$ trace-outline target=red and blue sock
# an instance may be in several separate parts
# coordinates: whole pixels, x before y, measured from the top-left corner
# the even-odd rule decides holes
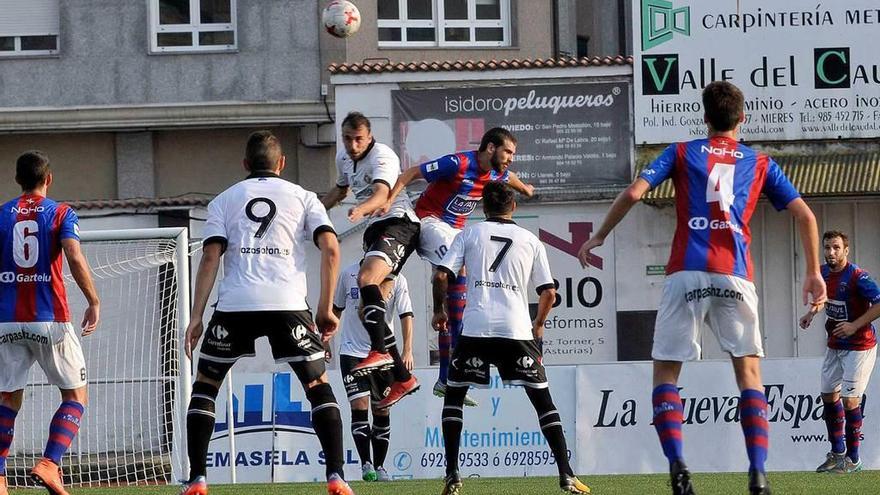
[[[49,439],[46,446],[43,456],[51,460],[56,464],[60,465],[62,456],[66,453],[79,430],[84,408],[83,404],[73,401],[64,401],[54,415],[50,425]]]
[[[846,445],[847,455],[853,463],[859,463],[859,451],[861,436],[861,432],[863,417],[861,408],[859,407],[845,411],[846,424],[845,429]]]
[[[844,453],[846,449],[844,430],[845,416],[842,402],[839,398],[837,401],[832,403],[826,402],[824,404],[823,416],[826,426],[828,434],[828,438],[832,446],[832,452],[840,454]]]
[[[682,451],[683,447],[682,434],[683,408],[678,388],[672,384],[661,384],[652,391],[653,417],[653,423],[658,435],[664,454],[671,464],[683,458]]]
[[[440,365],[438,380],[442,383],[446,383],[448,375],[448,368],[451,351],[453,349],[461,330],[463,313],[466,301],[466,276],[459,276],[454,283],[450,284],[447,289],[447,305],[448,311],[447,332],[441,332],[438,336],[438,345]]]
[[[769,425],[767,417],[767,402],[764,392],[752,389],[742,390],[740,404],[740,420],[745,440],[747,452],[750,463],[749,471],[765,472],[765,463],[767,458],[769,443]]]
[[[0,476],[5,475],[6,471],[6,463],[10,447],[13,440],[15,419],[17,415],[17,411],[4,406],[0,406]]]

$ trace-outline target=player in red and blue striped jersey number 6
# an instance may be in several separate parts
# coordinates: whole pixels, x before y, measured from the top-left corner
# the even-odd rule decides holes
[[[838,231],[828,231],[823,234],[823,245],[826,264],[820,269],[827,286],[827,300],[824,307],[826,315],[825,329],[828,334],[827,346],[821,374],[821,392],[824,408],[823,416],[826,423],[831,450],[816,471],[843,474],[859,471],[862,467],[859,451],[862,434],[862,397],[874,367],[876,356],[876,331],[871,322],[880,317],[880,289],[868,273],[848,260],[849,240],[847,235]],[[807,329],[815,316],[823,307],[815,304],[800,320],[800,328]]]
[[[59,463],[78,432],[87,401],[85,357],[71,323],[63,277],[62,251],[66,257],[73,277],[89,304],[80,325],[84,337],[95,331],[99,320],[100,305],[87,262],[80,249],[78,218],[70,207],[47,198],[47,192],[53,180],[47,155],[38,151],[31,151],[19,156],[16,166],[16,182],[22,187],[23,195],[0,206],[0,363],[0,495],[7,495],[6,461],[13,438],[15,417],[21,407],[29,369],[37,361],[51,383],[61,390],[62,402],[51,421],[48,440],[42,458],[31,471],[31,477],[52,494],[65,495]]]
[[[749,461],[749,489],[752,494],[770,494],[765,471],[768,443],[767,404],[760,372],[760,359],[764,354],[757,313],[758,301],[753,279],[753,267],[749,249],[751,238],[749,222],[762,192],[777,210],[787,209],[796,221],[802,242],[806,267],[803,289],[803,304],[819,304],[825,300],[825,285],[819,271],[817,226],[813,213],[773,160],[737,141],[739,126],[745,119],[742,92],[730,82],[712,82],[705,88],[702,97],[709,138],[672,144],[636,178],[634,182],[616,198],[597,233],[580,247],[579,258],[586,267],[591,249],[601,246],[611,231],[648,190],[657,187],[669,177],[675,185],[677,224],[655,327],[652,355],[654,362],[654,422],[664,453],[669,460],[673,494],[693,494],[694,490],[682,454],[682,405],[677,384],[682,362],[700,358],[700,333],[706,326],[715,333],[723,350],[730,354],[741,395],[740,415]]]

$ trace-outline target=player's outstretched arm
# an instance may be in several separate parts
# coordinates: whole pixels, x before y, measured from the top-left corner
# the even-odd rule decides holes
[[[333,185],[335,186],[321,198],[321,202],[324,206],[326,210],[329,210],[335,206],[347,196],[349,188],[348,186]]]
[[[513,189],[527,197],[532,197],[534,194],[534,185],[523,183],[519,177],[513,172],[508,172],[508,183]]]
[[[806,203],[799,197],[785,205],[794,218],[797,225],[803,248],[806,267],[806,272],[803,286],[802,297],[804,305],[811,304],[817,305],[824,303],[827,297],[825,283],[820,273],[819,252],[819,239],[817,223],[814,214]]]
[[[380,207],[388,202],[390,188],[385,183],[377,182],[372,185],[372,193],[370,197],[361,203],[353,207],[349,211],[349,221],[355,222],[374,213]]]
[[[211,291],[214,285],[223,252],[223,245],[218,242],[212,242],[204,245],[202,255],[196,276],[192,310],[190,316],[190,321],[187,327],[185,337],[185,352],[188,358],[192,360],[192,351],[196,347],[203,332],[203,317]]]
[[[386,214],[390,209],[392,204],[398,195],[411,183],[419,178],[423,178],[421,170],[421,166],[413,166],[402,173],[398,178],[388,194],[386,201],[373,211],[373,216],[381,216]]]
[[[90,268],[86,259],[81,250],[80,242],[74,238],[66,238],[61,241],[63,251],[67,260],[72,275],[74,279],[87,301],[88,305],[81,323],[82,335],[86,336],[92,333],[97,327],[100,316],[100,302],[91,275]]]
[[[598,231],[589,238],[581,247],[577,256],[583,267],[587,267],[590,251],[594,248],[601,246],[606,238],[617,224],[622,220],[633,206],[640,201],[642,197],[650,188],[650,184],[643,178],[639,177],[616,197],[604,220]]]
[[[340,255],[339,243],[335,232],[327,232],[318,233],[317,244],[321,252],[321,287],[318,305],[316,309],[315,322],[326,342],[336,333],[339,321],[334,313],[332,305],[333,295],[335,291],[339,269]]]
[[[413,316],[407,315],[401,319],[401,332],[403,341],[402,360],[407,370],[411,371],[414,367],[413,350],[412,340],[413,332]]]

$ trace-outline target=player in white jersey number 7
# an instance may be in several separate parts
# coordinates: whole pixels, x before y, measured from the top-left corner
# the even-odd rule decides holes
[[[556,297],[556,293],[544,246],[534,234],[516,225],[511,218],[515,207],[513,188],[501,182],[490,182],[483,189],[483,204],[486,221],[466,227],[455,238],[439,265],[438,283],[443,285],[464,267],[468,272],[467,305],[464,310],[462,333],[451,359],[442,415],[442,427],[447,466],[443,495],[459,495],[462,484],[458,469],[460,439],[463,426],[463,402],[469,386],[486,388],[490,385],[489,366],[494,364],[505,384],[523,386],[537,414],[540,427],[555,458],[559,474],[559,485],[564,493],[590,493],[590,489],[575,477],[568,460],[568,451],[561,418],[552,400],[537,340],[542,337],[544,322]],[[531,322],[526,291],[531,281],[540,296],[536,318]],[[448,318],[435,310],[435,322],[442,331]],[[445,291],[438,291],[438,304],[443,305]]]

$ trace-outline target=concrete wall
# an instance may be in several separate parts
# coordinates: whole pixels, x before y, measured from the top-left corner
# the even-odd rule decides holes
[[[0,197],[8,199],[20,193],[20,187],[14,182],[16,160],[23,152],[33,149],[41,150],[49,155],[54,181],[50,189],[50,195],[59,199],[111,199],[116,197],[116,178],[114,133],[90,133],[84,134],[0,135]]]
[[[347,40],[347,62],[358,63],[367,58],[388,59],[393,62],[463,60],[522,59],[547,58],[553,56],[553,44],[552,40],[553,28],[552,0],[511,0],[514,16],[512,20],[513,42],[511,47],[472,48],[449,48],[445,47],[410,49],[378,48],[377,7],[377,0],[360,0],[356,3],[363,17],[359,32]]]
[[[147,0],[79,0],[60,2],[61,29],[59,57],[50,58],[3,59],[0,64],[0,107],[112,105],[150,103],[189,103],[226,101],[319,100],[322,66],[319,59],[319,9],[317,0],[238,0],[238,52],[149,55]]]

